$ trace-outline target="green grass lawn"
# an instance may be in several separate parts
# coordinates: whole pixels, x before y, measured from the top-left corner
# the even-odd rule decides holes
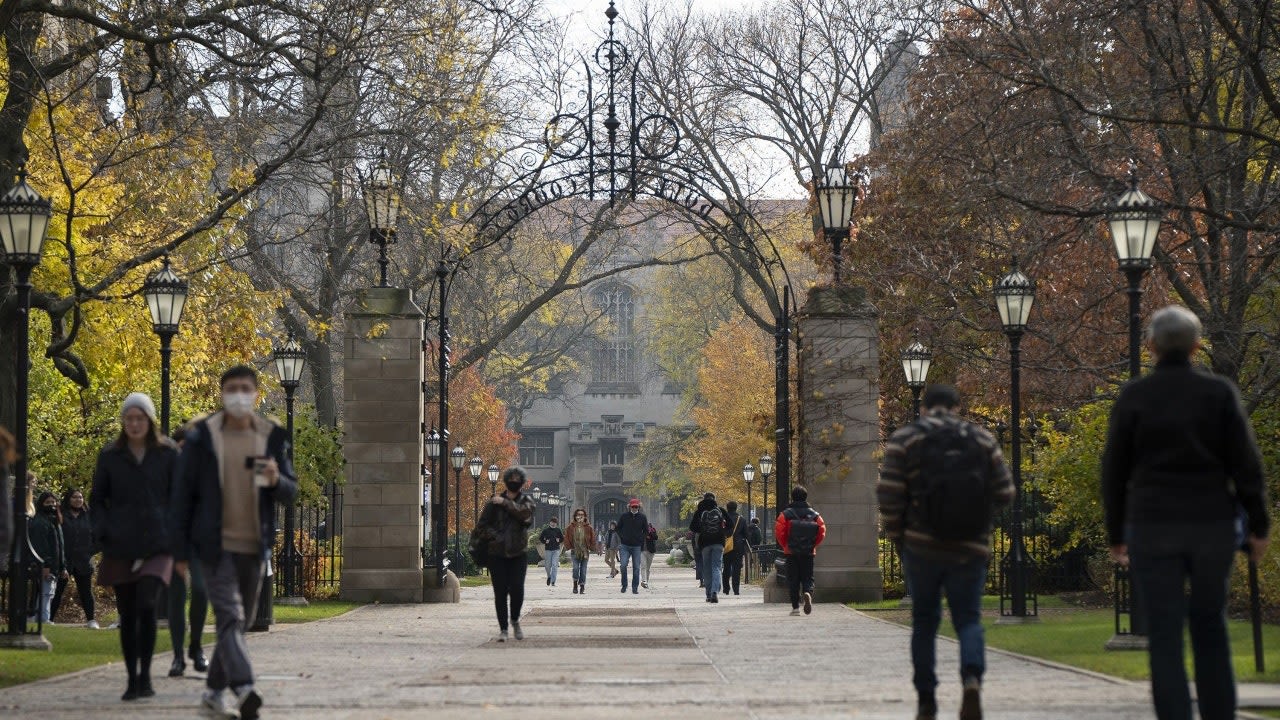
[[[490,582],[490,578],[486,575],[470,575],[459,578],[460,586],[469,588],[489,586]]]
[[[1086,609],[1072,607],[1056,598],[1040,597],[1041,622],[1027,625],[1000,625],[995,622],[998,616],[998,597],[984,598],[986,641],[989,646],[1134,680],[1150,679],[1146,652],[1104,650],[1104,644],[1114,635],[1114,612],[1109,609]],[[1241,682],[1280,682],[1280,626],[1264,625],[1263,636],[1267,672],[1259,675],[1254,669],[1251,627],[1246,621],[1231,620],[1229,626],[1236,677]],[[905,625],[910,625],[910,610],[897,608],[897,601],[881,603],[850,605],[856,609],[870,611],[875,616]],[[941,635],[955,637],[944,612]],[[1188,638],[1185,642],[1189,674],[1191,670],[1190,642]]]
[[[121,660],[118,632],[111,630],[91,630],[79,625],[45,625],[44,636],[54,646],[51,652],[0,649],[0,688],[55,676]],[[357,603],[328,600],[320,600],[303,607],[277,605],[274,609],[275,622],[282,624],[303,623],[337,616],[358,607]],[[169,634],[163,627],[158,633],[154,672],[166,672],[170,659]],[[206,653],[211,651],[215,635],[205,632]],[[210,612],[209,626],[213,619]]]

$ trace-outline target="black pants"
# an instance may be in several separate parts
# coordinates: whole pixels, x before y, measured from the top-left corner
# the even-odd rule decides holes
[[[803,555],[795,555],[787,554],[786,559],[786,570],[790,594],[790,598],[793,608],[799,608],[801,592],[812,592],[814,583],[814,558],[813,554]]]
[[[489,568],[494,593],[495,605],[499,626],[502,631],[507,631],[509,622],[519,622],[524,596],[524,587],[528,564],[524,555],[513,558],[496,558],[491,561]],[[510,607],[508,615],[508,601]]]
[[[182,658],[186,636],[188,619],[190,627],[190,655],[193,660],[202,648],[202,635],[207,616],[209,603],[200,562],[196,561],[189,564],[190,584],[190,599],[189,612],[187,606],[188,584],[185,577],[175,571],[168,589],[168,622],[175,658]]]
[[[732,590],[733,593],[738,594],[740,590],[740,583],[743,565],[744,556],[744,552],[736,550],[733,553],[727,553],[724,557],[724,564],[722,586],[722,592],[727,594]]]
[[[151,662],[155,647],[157,622],[156,609],[162,583],[157,577],[145,576],[136,582],[114,586],[119,617],[120,641],[129,680],[134,683],[139,677],[149,679]]]
[[[79,601],[86,615],[86,621],[95,620],[95,604],[92,585],[92,566],[81,572],[71,570],[71,578],[75,581]],[[50,618],[56,617],[62,601],[64,592],[70,579],[63,577],[59,577],[51,605]]]

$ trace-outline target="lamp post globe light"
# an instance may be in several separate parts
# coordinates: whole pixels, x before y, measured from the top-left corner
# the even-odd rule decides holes
[[[445,571],[443,563],[444,557],[445,531],[442,524],[447,483],[439,481],[440,468],[437,464],[440,459],[444,439],[433,425],[424,438],[424,450],[430,465],[429,476],[433,481],[429,509],[423,512],[430,521],[430,548],[424,543],[423,553],[424,563],[430,558],[434,558],[435,565],[442,578]],[[424,533],[428,532],[424,527]]]
[[[920,395],[925,386],[932,359],[932,353],[917,340],[903,352],[901,359],[907,386],[911,390],[913,399],[913,415],[916,420],[920,418]]]
[[[273,350],[273,360],[281,384],[286,394],[286,428],[289,441],[288,458],[292,464],[294,449],[294,399],[306,362],[306,353],[291,332],[285,343]],[[295,533],[296,529],[296,503],[290,503],[285,507],[284,530],[283,564],[284,596],[276,600],[282,605],[307,605],[300,588],[298,571],[302,566],[301,558],[296,551]]]
[[[143,285],[142,292],[150,313],[153,330],[160,338],[161,370],[161,432],[167,436],[170,429],[170,378],[171,340],[178,332],[181,319],[188,295],[188,283],[173,271],[168,256],[164,255],[161,269],[150,275]]]
[[[473,482],[473,515],[472,519],[473,527],[478,521],[479,514],[478,507],[478,483],[484,469],[484,465],[483,461],[479,456],[475,456],[469,461],[468,468],[469,473]]]
[[[746,516],[749,524],[752,514],[752,486],[755,479],[756,469],[749,460],[744,466],[742,470],[743,478],[746,485],[748,495]],[[751,581],[751,566],[750,557],[748,556],[748,561],[744,565],[747,583]]]
[[[849,228],[858,195],[857,178],[851,178],[844,164],[830,164],[821,179],[815,178],[815,192],[818,208],[818,214],[824,230],[824,236],[832,243],[833,261],[833,283],[838,286],[841,281],[841,269],[842,245],[849,235]]]
[[[395,243],[396,226],[400,207],[401,198],[396,186],[396,179],[392,173],[383,147],[378,161],[364,185],[364,198],[370,229],[370,242],[379,245],[379,287],[388,287],[387,270],[388,263],[387,246]]]
[[[774,460],[768,453],[764,453],[759,459],[759,471],[763,478],[762,487],[761,520],[762,540],[767,543],[769,533],[768,510],[769,506],[768,502],[769,482],[769,478],[773,474],[774,466]]]
[[[500,477],[500,467],[496,464],[492,464],[488,466],[487,475],[488,479],[491,484],[491,496],[497,496],[496,486]]]
[[[454,472],[454,524],[453,547],[453,561],[459,563],[458,573],[463,574],[466,564],[461,562],[459,535],[461,527],[460,521],[461,483],[461,472],[467,463],[466,453],[462,445],[456,445],[450,455],[450,462]]]
[[[31,302],[31,274],[40,261],[52,212],[51,203],[27,183],[25,165],[18,170],[16,185],[0,197],[0,242],[3,252],[0,260],[15,269],[18,319],[15,346],[17,361],[15,389],[16,412],[14,432],[18,457],[14,464],[15,498],[25,498],[28,491],[27,474],[29,344],[29,318]],[[11,561],[8,588],[8,626],[4,641],[5,646],[50,649],[49,643],[40,635],[27,636],[26,578],[25,563]],[[13,525],[15,538],[27,538],[27,518],[23,502],[13,502]]]
[[[1024,503],[1021,472],[1020,342],[1027,326],[1035,295],[1035,283],[1018,269],[1016,259],[1012,271],[995,282],[993,292],[1003,329],[1010,341],[1010,415],[1013,428],[1011,454],[1012,473],[1016,491],[1012,514],[1012,525],[1008,555],[1004,561],[1008,566],[1011,606],[1007,616],[1002,605],[1002,615],[1020,621],[1036,617],[1038,608],[1034,604],[1029,612],[1027,604],[1030,568],[1030,561],[1026,553],[1024,538]]]
[[[1130,380],[1141,375],[1140,318],[1143,276],[1152,268],[1152,260],[1164,211],[1163,206],[1139,189],[1136,172],[1131,169],[1128,189],[1105,207],[1104,211],[1120,269],[1127,279],[1128,313],[1128,367]],[[1114,596],[1116,624],[1114,637],[1106,644],[1109,649],[1146,649],[1146,621],[1140,610],[1141,605],[1132,585],[1130,570],[1117,564],[1114,569],[1116,588]],[[1123,628],[1121,622],[1126,603],[1129,617],[1129,628]]]

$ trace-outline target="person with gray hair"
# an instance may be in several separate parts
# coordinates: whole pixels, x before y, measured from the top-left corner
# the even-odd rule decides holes
[[[1112,409],[1106,446],[1102,460],[1102,491],[1106,526],[1114,561],[1131,568],[1137,599],[1147,618],[1153,699],[1158,720],[1192,720],[1192,706],[1184,662],[1183,625],[1189,623],[1196,673],[1197,702],[1202,720],[1223,720],[1235,717],[1237,700],[1225,616],[1228,581],[1235,551],[1242,541],[1254,559],[1260,561],[1268,545],[1269,520],[1261,457],[1237,388],[1230,380],[1193,368],[1192,358],[1200,346],[1201,321],[1185,307],[1170,306],[1155,312],[1147,329],[1147,345],[1157,361],[1153,372],[1124,385]],[[1243,514],[1245,539],[1237,538],[1236,517]]]

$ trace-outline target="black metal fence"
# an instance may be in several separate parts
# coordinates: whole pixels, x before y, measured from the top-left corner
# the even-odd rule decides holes
[[[338,484],[331,484],[317,499],[300,502],[297,509],[297,519],[294,536],[294,555],[291,559],[302,595],[308,599],[336,597],[340,587],[343,555],[342,528],[343,489]],[[274,591],[277,596],[284,595],[284,508],[277,506],[277,527],[281,529],[273,550]]]
[[[1064,544],[1064,539],[1056,538],[1052,528],[1047,527],[1044,518],[1047,508],[1041,494],[1029,485],[1024,485],[1024,546],[1030,559],[1029,602],[1035,602],[1035,596],[1097,589],[1089,573],[1089,548],[1076,548],[1063,552],[1056,552],[1055,548]],[[1008,594],[1006,560],[1010,550],[1012,519],[1012,509],[1006,509],[995,518],[992,540],[992,556],[989,567],[987,593],[1004,597]],[[906,593],[905,582],[901,561],[893,544],[882,536],[879,545],[880,566],[882,573],[885,598],[903,597]]]

